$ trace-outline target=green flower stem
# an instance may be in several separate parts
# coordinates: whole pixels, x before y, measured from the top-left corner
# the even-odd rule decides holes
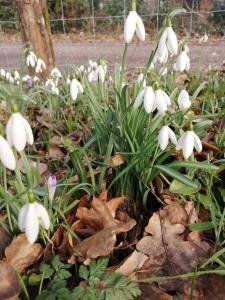
[[[128,43],[125,43],[124,51],[123,54],[122,63],[120,77],[120,91],[122,87],[124,73],[126,62],[128,50]]]
[[[21,174],[19,167],[18,161],[17,154],[16,150],[14,150],[14,154],[16,161],[16,168],[15,170],[16,178],[18,182],[17,189],[18,187],[18,193],[24,194],[23,193],[25,189],[22,179]],[[24,195],[25,200],[27,201],[27,197],[28,196]]]
[[[132,0],[131,9],[132,11],[136,11],[136,0]]]

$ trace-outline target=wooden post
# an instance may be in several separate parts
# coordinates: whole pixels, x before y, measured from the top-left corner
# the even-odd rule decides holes
[[[46,79],[49,73],[55,64],[55,58],[51,36],[51,31],[50,27],[48,9],[46,0],[14,0],[20,23],[22,34],[22,36],[25,47],[30,47],[34,53],[44,61],[46,65],[47,69],[41,73],[42,79]]]

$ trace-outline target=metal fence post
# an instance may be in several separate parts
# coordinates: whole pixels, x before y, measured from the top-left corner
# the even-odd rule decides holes
[[[95,17],[94,4],[94,0],[92,0],[91,4],[92,6],[91,10],[92,8],[92,27],[93,35],[96,36],[95,21]]]

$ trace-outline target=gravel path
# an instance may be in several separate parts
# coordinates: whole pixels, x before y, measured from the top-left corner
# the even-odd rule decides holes
[[[76,64],[83,64],[90,58],[95,60],[101,57],[106,59],[111,67],[116,62],[120,62],[123,50],[123,44],[118,41],[86,41],[77,43],[67,42],[55,42],[54,45],[57,66],[64,69],[70,68],[71,65]],[[225,39],[211,39],[205,44],[201,44],[197,41],[192,41],[189,43],[191,62],[192,69],[199,70],[204,70],[210,64],[212,67],[219,68],[225,59]],[[0,43],[0,67],[11,69],[19,69],[22,55],[22,43]],[[152,48],[152,44],[147,42],[141,44],[137,42],[130,45],[128,56],[128,68],[133,68],[141,66],[146,62],[149,52]]]

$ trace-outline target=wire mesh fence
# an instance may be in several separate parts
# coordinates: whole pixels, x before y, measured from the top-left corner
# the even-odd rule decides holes
[[[94,36],[98,33],[110,33],[113,31],[121,31],[124,21],[130,9],[130,0],[47,0],[50,14],[50,23],[53,32],[60,32],[66,34],[73,33],[86,32],[90,33]],[[216,0],[212,1],[208,0],[167,0],[138,0],[138,11],[145,22],[147,31],[150,32],[157,32],[165,16],[169,11],[178,6],[182,6],[186,8],[187,12],[176,19],[175,28],[184,33],[204,33],[205,31],[214,34],[225,35],[225,0]],[[19,32],[18,20],[12,4],[12,0],[0,0],[0,25],[2,31]]]

